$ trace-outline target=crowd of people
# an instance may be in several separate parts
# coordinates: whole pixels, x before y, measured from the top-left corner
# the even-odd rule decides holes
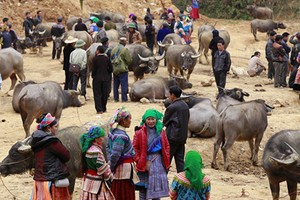
[[[101,126],[91,126],[88,131],[80,136],[83,174],[80,195],[80,200],[91,200],[114,199],[131,200],[135,199],[135,190],[139,191],[139,199],[159,199],[167,196],[173,199],[210,199],[211,186],[209,177],[202,172],[203,164],[201,156],[198,151],[189,151],[185,156],[185,147],[189,117],[189,109],[185,101],[179,98],[182,92],[178,86],[172,86],[169,91],[171,103],[164,114],[154,109],[147,109],[143,115],[140,124],[136,125],[133,140],[128,136],[127,129],[131,127],[132,114],[124,107],[117,109],[113,114],[110,120],[108,133]],[[32,133],[30,146],[34,153],[34,185],[31,199],[36,200],[70,200],[70,194],[68,189],[69,183],[67,178],[69,174],[66,164],[70,158],[70,152],[57,137],[59,122],[49,113],[45,113],[38,120],[37,130]],[[167,177],[173,156],[175,160],[177,173],[170,186]],[[101,54],[104,50],[100,47],[96,50]]]

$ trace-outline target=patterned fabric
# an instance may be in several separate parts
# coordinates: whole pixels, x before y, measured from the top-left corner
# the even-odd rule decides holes
[[[203,182],[204,187],[199,191],[194,190],[191,186],[190,182],[185,176],[185,172],[181,172],[176,175],[175,176],[172,182],[170,190],[170,198],[173,200],[185,200],[189,199],[198,200],[206,200],[209,195],[211,189],[210,180],[207,176],[204,177],[202,182]]]
[[[132,181],[128,179],[124,180],[114,180],[112,183],[111,190],[114,195],[116,200],[135,200],[135,192],[134,185]]]
[[[53,117],[49,112],[38,125],[37,128],[38,130],[42,130],[45,126],[46,127],[52,123],[55,119],[55,117]]]
[[[80,145],[81,143],[82,151],[83,153],[87,151],[90,146],[91,146],[93,141],[97,138],[105,136],[105,134],[104,130],[100,127],[96,126],[92,126],[87,133],[82,134],[80,137]]]
[[[142,117],[142,121],[140,125],[142,125],[147,121],[145,120],[149,117],[154,117],[156,120],[156,124],[155,126],[158,133],[160,133],[163,127],[162,120],[163,114],[155,109],[150,109],[146,110],[146,111]]]
[[[69,192],[68,187],[56,187],[49,181],[34,181],[34,183],[33,192],[31,197],[30,200],[70,200],[70,196]]]
[[[124,107],[117,109],[112,117],[110,124],[111,129],[115,123],[119,123],[121,119],[124,119],[130,115],[130,112],[125,109],[125,107]]]
[[[138,176],[140,180],[140,182],[136,185],[143,186],[144,186],[146,190],[144,191],[139,191],[142,193],[146,193],[146,198],[144,199],[154,199],[164,197],[168,197],[169,195],[169,191],[167,175],[166,169],[164,167],[162,163],[162,157],[160,153],[155,153],[157,154],[150,154],[147,158],[147,160],[153,160],[151,163],[149,172],[138,172]],[[139,196],[144,196],[143,194]]]
[[[110,162],[110,166],[112,171],[114,171],[117,166],[117,165],[122,164],[124,160],[129,159],[133,159],[134,153],[134,152],[131,141],[127,133],[119,128],[115,128],[108,134],[107,153],[107,158]]]
[[[109,166],[106,162],[105,159],[101,146],[99,146],[95,143],[92,143],[92,145],[87,151],[85,155],[85,158],[87,165],[88,170],[87,171],[84,175],[82,182],[82,189],[80,195],[80,200],[108,200],[112,199],[113,200],[115,199],[106,182],[108,180],[112,181],[113,180],[113,176]],[[105,181],[102,180],[104,179]]]

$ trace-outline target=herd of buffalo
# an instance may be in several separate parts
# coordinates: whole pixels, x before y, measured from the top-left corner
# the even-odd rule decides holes
[[[190,136],[195,135],[206,138],[215,137],[213,156],[211,167],[217,169],[216,156],[220,147],[223,153],[225,170],[229,170],[228,151],[235,141],[248,141],[251,152],[251,160],[254,166],[258,164],[258,152],[261,141],[268,124],[267,113],[273,108],[260,99],[249,101],[244,101],[244,96],[250,95],[239,88],[230,89],[224,89],[225,95],[218,100],[215,108],[209,98],[196,97],[187,95],[182,97],[190,108],[189,130]],[[132,44],[125,46],[131,54],[133,62],[129,68],[134,74],[135,81],[129,93],[131,101],[138,101],[144,97],[154,102],[158,99],[166,99],[168,95],[168,88],[173,85],[179,85],[182,89],[191,88],[192,84],[188,81],[198,59],[204,53],[207,63],[209,63],[207,56],[209,50],[208,46],[212,38],[211,31],[215,29],[214,25],[203,25],[198,28],[198,39],[199,45],[198,52],[190,45],[183,44],[182,39],[176,34],[168,34],[163,41],[157,44],[164,49],[163,55],[154,55],[146,46],[139,44]],[[9,90],[14,90],[12,104],[14,110],[20,113],[26,135],[26,140],[15,143],[11,148],[7,157],[1,162],[0,173],[4,176],[22,173],[32,168],[33,162],[33,152],[24,150],[24,146],[28,145],[28,136],[30,136],[30,127],[35,118],[48,111],[59,120],[63,109],[71,106],[78,107],[82,105],[78,98],[79,93],[75,91],[64,91],[58,83],[50,81],[42,83],[36,83],[32,81],[25,81],[22,54],[11,48],[0,50],[0,71],[3,80],[10,78],[12,82]],[[299,148],[300,140],[300,131],[292,130],[283,130],[270,138],[265,146],[262,161],[262,165],[268,176],[273,199],[279,199],[279,182],[287,181],[288,189],[291,200],[295,200],[297,193],[297,184],[300,180],[299,170],[300,162]],[[79,135],[86,131],[83,127],[69,127],[59,131],[58,137],[71,152],[71,159],[68,163],[70,174],[70,194],[74,191],[75,177],[82,177],[81,160],[81,153],[79,141]],[[251,31],[257,41],[256,31],[267,32],[279,28],[287,28],[282,22],[272,22],[273,11],[268,8],[250,5],[246,8],[255,19],[251,23]],[[62,48],[63,42],[69,35],[83,39],[86,43],[85,49],[88,57],[88,74],[91,70],[91,62],[95,54],[95,50],[100,43],[92,43],[92,39],[86,31],[76,31],[72,30],[79,17],[70,17],[66,23],[68,30],[62,38],[53,38],[56,48]],[[117,26],[117,30],[111,30],[107,32],[111,47],[117,44],[119,38],[125,34],[126,30],[125,17],[118,13],[113,13],[106,11],[100,11],[92,14],[102,19],[109,14]],[[164,58],[170,78],[151,76],[144,78],[144,73],[155,73],[159,66],[159,62]],[[47,37],[51,27],[51,23],[43,23],[38,31],[37,37]],[[226,48],[230,42],[230,34],[225,30],[220,30],[220,36],[224,39]],[[19,41],[19,48],[26,47],[25,41]],[[163,21],[156,19],[156,27],[159,28]],[[16,86],[17,78],[22,82]],[[187,71],[186,78],[182,71]],[[165,106],[171,103],[166,100]],[[143,30],[142,26],[138,30]]]

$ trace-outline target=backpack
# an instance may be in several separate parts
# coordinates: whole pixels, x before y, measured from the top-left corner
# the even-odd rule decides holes
[[[113,74],[118,75],[120,74],[129,71],[126,68],[125,64],[121,57],[119,53],[124,47],[120,45],[117,50],[115,54],[113,54],[111,58],[111,62],[113,66]]]
[[[297,62],[297,58],[298,54],[300,51],[300,43],[298,43],[294,45],[292,49],[291,54],[290,61],[293,66],[296,66],[294,65],[298,64]]]

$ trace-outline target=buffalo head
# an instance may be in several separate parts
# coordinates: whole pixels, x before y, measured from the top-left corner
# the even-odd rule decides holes
[[[149,72],[154,73],[158,70],[159,62],[159,61],[163,59],[165,55],[165,50],[162,55],[158,56],[144,57],[140,56],[140,54],[138,54],[139,59],[143,62],[138,66],[141,67],[148,67],[148,70],[145,71]]]
[[[64,34],[60,37],[58,37],[52,36],[52,37],[54,44],[56,50],[60,50],[62,47],[63,42]]]
[[[7,176],[7,175],[24,173],[25,172],[33,167],[33,153],[29,145],[31,141],[31,136],[21,141],[19,141],[12,146],[7,157],[1,162],[0,167],[0,172],[2,176]]]
[[[43,38],[43,36],[46,31],[47,30],[41,31],[37,30],[31,31],[30,29],[29,34],[30,34],[32,39],[32,43],[31,47],[36,47],[40,45],[41,45]]]
[[[285,143],[288,148],[286,152],[286,154],[282,155],[281,158],[276,158],[272,156],[270,156],[270,158],[278,163],[278,164],[287,166],[291,166],[295,164],[296,163],[297,170],[299,169],[300,161],[300,156],[298,152],[290,145],[286,142]]]
[[[170,43],[163,44],[161,41],[158,41],[158,46],[163,47],[165,47],[169,45],[173,45],[174,43],[172,39],[170,39]]]
[[[79,94],[80,96],[80,92],[74,90],[70,90],[66,91],[64,89],[64,93],[66,97],[65,99],[64,97],[64,105],[70,106],[77,107],[81,107],[82,104],[81,103],[79,99],[78,98]]]
[[[200,55],[201,54],[196,55],[198,54],[195,54],[191,51],[187,52],[185,51],[181,53],[181,57],[183,58],[183,64],[181,68],[184,70],[191,69],[189,68],[194,67],[195,63],[195,61]]]
[[[286,25],[281,22],[278,22],[277,24],[277,28],[284,29],[288,28],[287,27]]]
[[[187,81],[183,76],[178,76],[171,74],[170,73],[170,78],[169,82],[168,87],[175,85],[177,85],[182,89],[192,88],[192,84]]]
[[[246,6],[246,10],[247,10],[251,13],[257,6],[255,4],[253,5],[248,5]]]
[[[225,95],[229,96],[230,97],[239,101],[244,102],[245,100],[244,101],[244,96],[249,96],[249,93],[246,92],[239,88],[227,89],[223,88]]]

